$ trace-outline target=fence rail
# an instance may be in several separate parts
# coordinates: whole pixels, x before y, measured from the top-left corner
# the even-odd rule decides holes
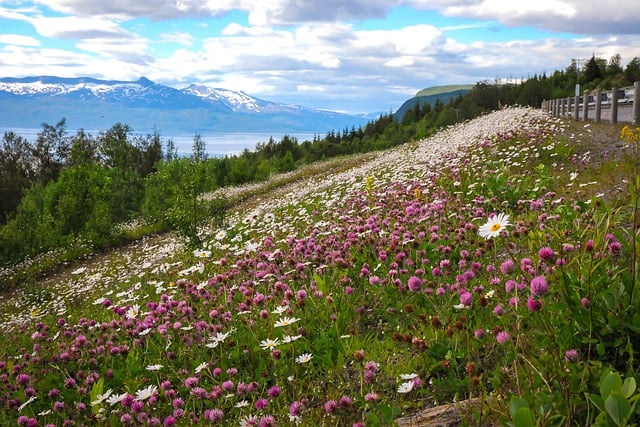
[[[592,119],[596,122],[607,121],[614,124],[619,122],[632,123],[636,126],[640,126],[640,82],[635,82],[633,86],[586,92],[582,96],[578,96],[548,100],[542,102],[541,108],[557,117],[568,117],[578,120],[586,121]]]

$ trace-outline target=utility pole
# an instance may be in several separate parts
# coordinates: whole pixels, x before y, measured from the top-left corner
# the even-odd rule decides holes
[[[580,66],[583,61],[584,63],[584,58],[573,58],[572,61],[572,65],[575,65],[576,71],[576,82],[574,98],[573,116],[574,120],[578,121],[579,115],[579,105],[580,89],[579,78]]]
[[[573,58],[572,61],[572,65],[574,65],[576,69],[576,81],[575,92],[575,96],[579,96],[580,89],[579,78],[580,69],[585,60],[584,58]]]

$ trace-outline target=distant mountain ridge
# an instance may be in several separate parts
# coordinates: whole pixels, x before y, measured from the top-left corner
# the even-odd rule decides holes
[[[145,133],[157,129],[163,134],[193,132],[311,132],[323,133],[331,130],[360,125],[366,123],[366,118],[259,99],[242,92],[193,84],[183,89],[177,89],[155,83],[143,77],[135,81],[101,80],[87,77],[77,78],[67,78],[51,76],[36,76],[20,78],[0,78],[0,128],[38,128],[43,123],[53,124],[65,117],[69,128],[99,129],[105,130],[118,122],[131,126],[136,132]]]
[[[404,102],[401,106],[394,114],[396,120],[401,121],[407,111],[414,107],[418,102],[421,107],[427,103],[433,107],[436,101],[439,100],[444,104],[448,103],[450,99],[464,95],[472,90],[473,85],[469,84],[467,85],[455,85],[435,86],[423,89],[417,92],[415,96]]]

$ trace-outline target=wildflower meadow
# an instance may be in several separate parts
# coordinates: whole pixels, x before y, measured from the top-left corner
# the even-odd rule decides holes
[[[590,125],[563,122],[535,109],[510,107],[443,130],[430,138],[352,161],[352,167],[324,165],[321,174],[305,176],[227,214],[223,227],[202,225],[199,248],[194,251],[176,237],[141,241],[110,262],[74,267],[64,280],[3,297],[0,357],[0,416],[7,425],[36,426],[205,426],[388,426],[436,406],[474,400],[460,412],[459,425],[565,426],[626,425],[637,422],[640,291],[637,287],[638,202],[640,129],[623,128],[612,145],[593,149],[580,141],[591,132]]]

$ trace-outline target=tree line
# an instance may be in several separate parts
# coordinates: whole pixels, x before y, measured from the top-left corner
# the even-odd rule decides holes
[[[191,155],[179,157],[172,139],[163,140],[157,132],[144,136],[135,134],[128,125],[120,123],[94,136],[79,129],[74,136],[68,133],[65,118],[54,125],[44,124],[32,143],[11,131],[4,133],[0,150],[0,266],[60,248],[73,247],[72,243],[82,241],[89,250],[101,250],[147,233],[173,229],[182,233],[195,245],[201,244],[197,228],[206,220],[223,221],[227,201],[222,199],[204,201],[200,195],[222,187],[267,180],[274,173],[292,171],[301,165],[338,156],[381,150],[430,136],[440,128],[472,118],[505,105],[527,105],[539,107],[542,100],[572,95],[577,81],[584,89],[622,87],[640,80],[640,59],[634,58],[623,69],[619,54],[607,61],[594,56],[581,67],[573,61],[564,71],[532,76],[512,84],[478,82],[469,93],[434,105],[417,103],[400,118],[389,112],[362,126],[329,131],[323,136],[317,135],[311,140],[299,141],[296,137],[285,135],[278,141],[271,138],[237,155],[209,158],[206,152],[206,143],[198,133],[194,135]],[[134,229],[116,226],[141,218],[145,226]]]

